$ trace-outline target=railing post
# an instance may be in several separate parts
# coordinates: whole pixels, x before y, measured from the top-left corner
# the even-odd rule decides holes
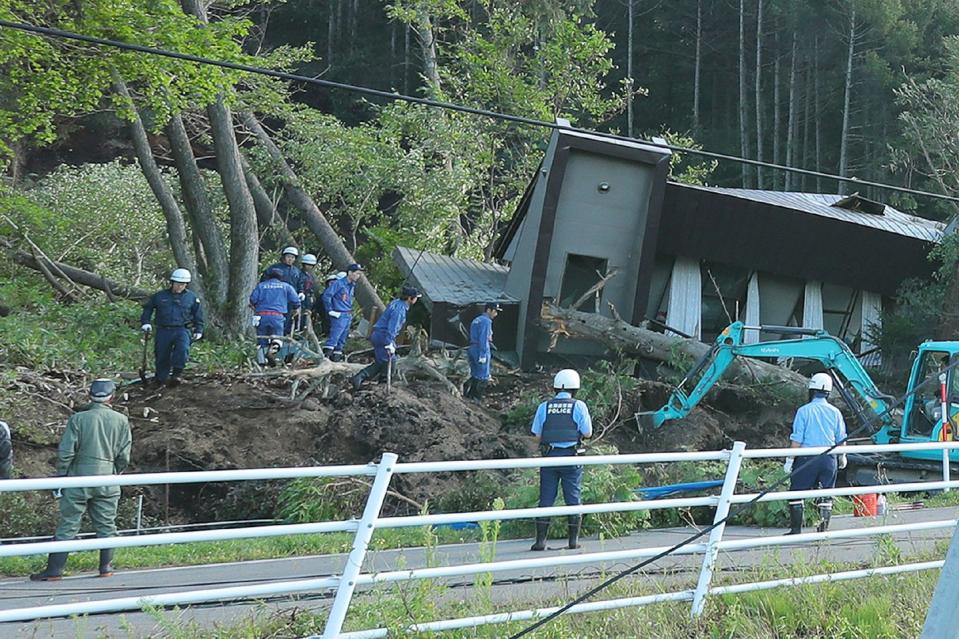
[[[398,456],[392,453],[384,453],[378,467],[363,514],[359,522],[352,549],[346,561],[324,631],[321,639],[334,639],[339,636],[355,589],[356,578],[360,573],[387,491]]]
[[[698,617],[703,611],[718,553],[717,545],[723,537],[725,526],[725,522],[718,524],[710,533],[703,559],[702,567],[698,583],[694,595],[691,613],[692,618]],[[713,523],[722,521],[728,515],[731,501],[734,494],[743,458],[745,442],[735,441],[731,451],[721,492],[719,496]]]
[[[950,471],[950,449],[944,448],[942,451],[942,459],[943,467],[942,471],[943,481],[947,482],[951,480]],[[950,492],[950,488],[946,486],[942,492]]]

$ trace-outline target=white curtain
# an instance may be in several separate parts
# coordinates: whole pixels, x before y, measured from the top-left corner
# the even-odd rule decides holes
[[[822,329],[824,325],[823,316],[822,289],[822,283],[818,281],[810,281],[806,283],[804,295],[803,328]]]
[[[748,326],[757,326],[761,324],[760,313],[760,296],[758,272],[753,272],[748,282],[746,296],[744,323]],[[743,342],[747,344],[759,343],[759,332],[751,330],[744,333],[743,338]]]
[[[701,336],[702,284],[699,260],[683,257],[677,257],[674,263],[671,277],[668,301],[666,324],[698,340]]]
[[[861,325],[862,335],[860,352],[864,352],[877,346],[870,342],[868,336],[879,328],[881,323],[882,299],[880,294],[868,291],[862,291],[862,314]]]

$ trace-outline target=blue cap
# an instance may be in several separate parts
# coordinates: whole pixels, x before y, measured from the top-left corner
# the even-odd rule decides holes
[[[91,398],[94,402],[103,402],[112,397],[115,392],[116,386],[112,379],[96,379],[91,385],[89,393]]]
[[[353,263],[348,266],[346,270],[349,272],[363,271],[365,270],[361,265],[357,263]]]
[[[405,299],[412,297],[418,298],[422,296],[422,294],[416,288],[409,286],[402,287],[400,298]]]
[[[497,302],[487,302],[485,305],[485,310],[490,310],[501,311],[502,309],[501,305]]]
[[[283,271],[277,267],[270,267],[265,273],[266,279],[272,278],[279,279],[283,279],[284,275]]]

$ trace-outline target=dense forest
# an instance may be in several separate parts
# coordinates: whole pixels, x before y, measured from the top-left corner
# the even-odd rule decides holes
[[[285,2],[177,0],[0,0],[0,19],[235,62],[546,121],[562,116],[578,126],[646,138],[659,135],[676,144],[829,173],[950,194],[959,193],[959,108],[959,6],[953,0],[673,0],[538,0],[520,3],[497,0],[293,0]],[[314,83],[283,80],[7,28],[0,28],[0,149],[6,169],[0,225],[6,248],[23,264],[37,249],[134,288],[161,278],[174,262],[200,274],[194,288],[207,299],[214,325],[234,334],[247,325],[245,295],[271,248],[291,243],[309,246],[330,266],[355,259],[370,264],[370,280],[387,290],[399,282],[388,255],[397,244],[488,260],[496,233],[508,222],[539,160],[550,131],[540,127],[378,97]],[[688,154],[674,157],[674,179],[753,188],[839,192],[858,190],[920,215],[946,221],[954,211],[952,204],[728,161],[714,162]],[[359,293],[367,309],[383,303],[368,284]],[[113,242],[109,255],[84,253],[84,246]],[[99,228],[87,229],[91,216],[102,221]]]

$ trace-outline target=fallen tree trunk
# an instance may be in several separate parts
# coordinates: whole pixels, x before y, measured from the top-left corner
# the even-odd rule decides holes
[[[602,343],[614,350],[664,362],[676,361],[677,355],[690,357],[698,361],[709,351],[710,346],[696,340],[669,336],[596,314],[581,312],[544,303],[540,324],[553,336],[553,343],[560,338],[577,338],[594,340]],[[736,361],[730,367],[725,378],[728,382],[743,384],[777,384],[804,389],[806,381],[803,376],[784,367],[754,359]]]
[[[58,277],[60,272],[74,283],[99,290],[111,295],[137,301],[144,301],[151,293],[147,291],[115,282],[95,273],[73,267],[63,263],[41,258],[39,259],[24,251],[13,248],[7,241],[2,243],[11,260],[18,264],[37,271],[43,273],[45,268],[52,276]]]

